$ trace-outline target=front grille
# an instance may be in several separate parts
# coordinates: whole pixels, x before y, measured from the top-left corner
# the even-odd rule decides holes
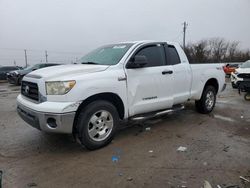
[[[241,78],[250,79],[250,74],[249,73],[247,74],[238,74],[238,77]]]
[[[39,101],[39,98],[38,85],[35,83],[24,81],[22,81],[21,87],[21,91],[22,95],[26,96],[26,97],[36,101]]]

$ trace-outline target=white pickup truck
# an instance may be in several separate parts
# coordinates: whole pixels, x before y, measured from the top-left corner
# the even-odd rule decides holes
[[[46,68],[32,72],[24,77],[21,86],[21,93],[17,98],[17,110],[22,119],[32,126],[42,131],[57,133],[66,133],[73,134],[79,140],[82,145],[91,150],[105,146],[112,140],[121,121],[134,120],[142,120],[146,118],[166,113],[174,109],[178,109],[180,105],[189,100],[194,100],[198,111],[202,113],[210,113],[214,108],[217,94],[225,89],[225,75],[222,68],[222,64],[214,64],[190,65],[184,52],[178,44],[170,42],[138,41],[140,42],[130,42],[107,45],[99,48],[89,53],[80,59],[81,64],[63,65],[54,67]]]

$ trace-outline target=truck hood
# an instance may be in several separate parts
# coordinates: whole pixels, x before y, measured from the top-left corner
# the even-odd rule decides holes
[[[238,71],[236,72],[243,74],[241,73],[245,74],[243,73],[248,73],[249,75],[250,71],[250,68],[239,68],[235,70]]]
[[[104,65],[97,65],[79,64],[72,64],[70,65],[64,65],[49,67],[37,70],[30,73],[25,76],[30,77],[39,78],[52,79],[56,79],[60,77],[67,77],[67,79],[80,74],[85,74],[103,71],[107,69],[110,66]]]

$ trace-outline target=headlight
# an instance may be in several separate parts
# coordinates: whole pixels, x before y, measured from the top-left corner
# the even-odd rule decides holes
[[[44,83],[46,84],[46,89],[47,95],[63,95],[69,92],[74,86],[76,82],[77,81],[72,80],[70,81],[53,81]]]
[[[12,75],[16,76],[14,75],[18,75],[18,72],[17,71],[13,71],[12,74]]]

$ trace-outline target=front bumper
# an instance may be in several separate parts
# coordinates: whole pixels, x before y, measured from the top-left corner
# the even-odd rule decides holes
[[[18,84],[19,78],[18,77],[8,76],[7,75],[7,79],[10,84]]]
[[[246,92],[250,92],[250,81],[240,81],[238,82],[239,86],[239,93],[241,91]]]
[[[231,83],[235,83],[233,84],[238,85],[239,80],[240,81],[243,81],[243,79],[238,77],[235,73],[232,73],[230,79],[231,79]]]
[[[62,133],[71,134],[73,129],[73,125],[76,111],[73,111],[63,112],[65,108],[65,104],[63,108],[61,103],[55,104],[53,105],[54,107],[54,112],[49,112],[50,110],[45,111],[43,110],[45,109],[39,108],[44,111],[39,111],[37,111],[39,104],[32,104],[36,107],[32,108],[28,107],[27,102],[22,96],[18,96],[17,103],[17,111],[20,117],[26,122],[33,127],[45,132],[58,133]],[[45,106],[46,101],[41,105]],[[55,109],[56,105],[58,109],[56,110]],[[51,104],[47,104],[48,107]]]

